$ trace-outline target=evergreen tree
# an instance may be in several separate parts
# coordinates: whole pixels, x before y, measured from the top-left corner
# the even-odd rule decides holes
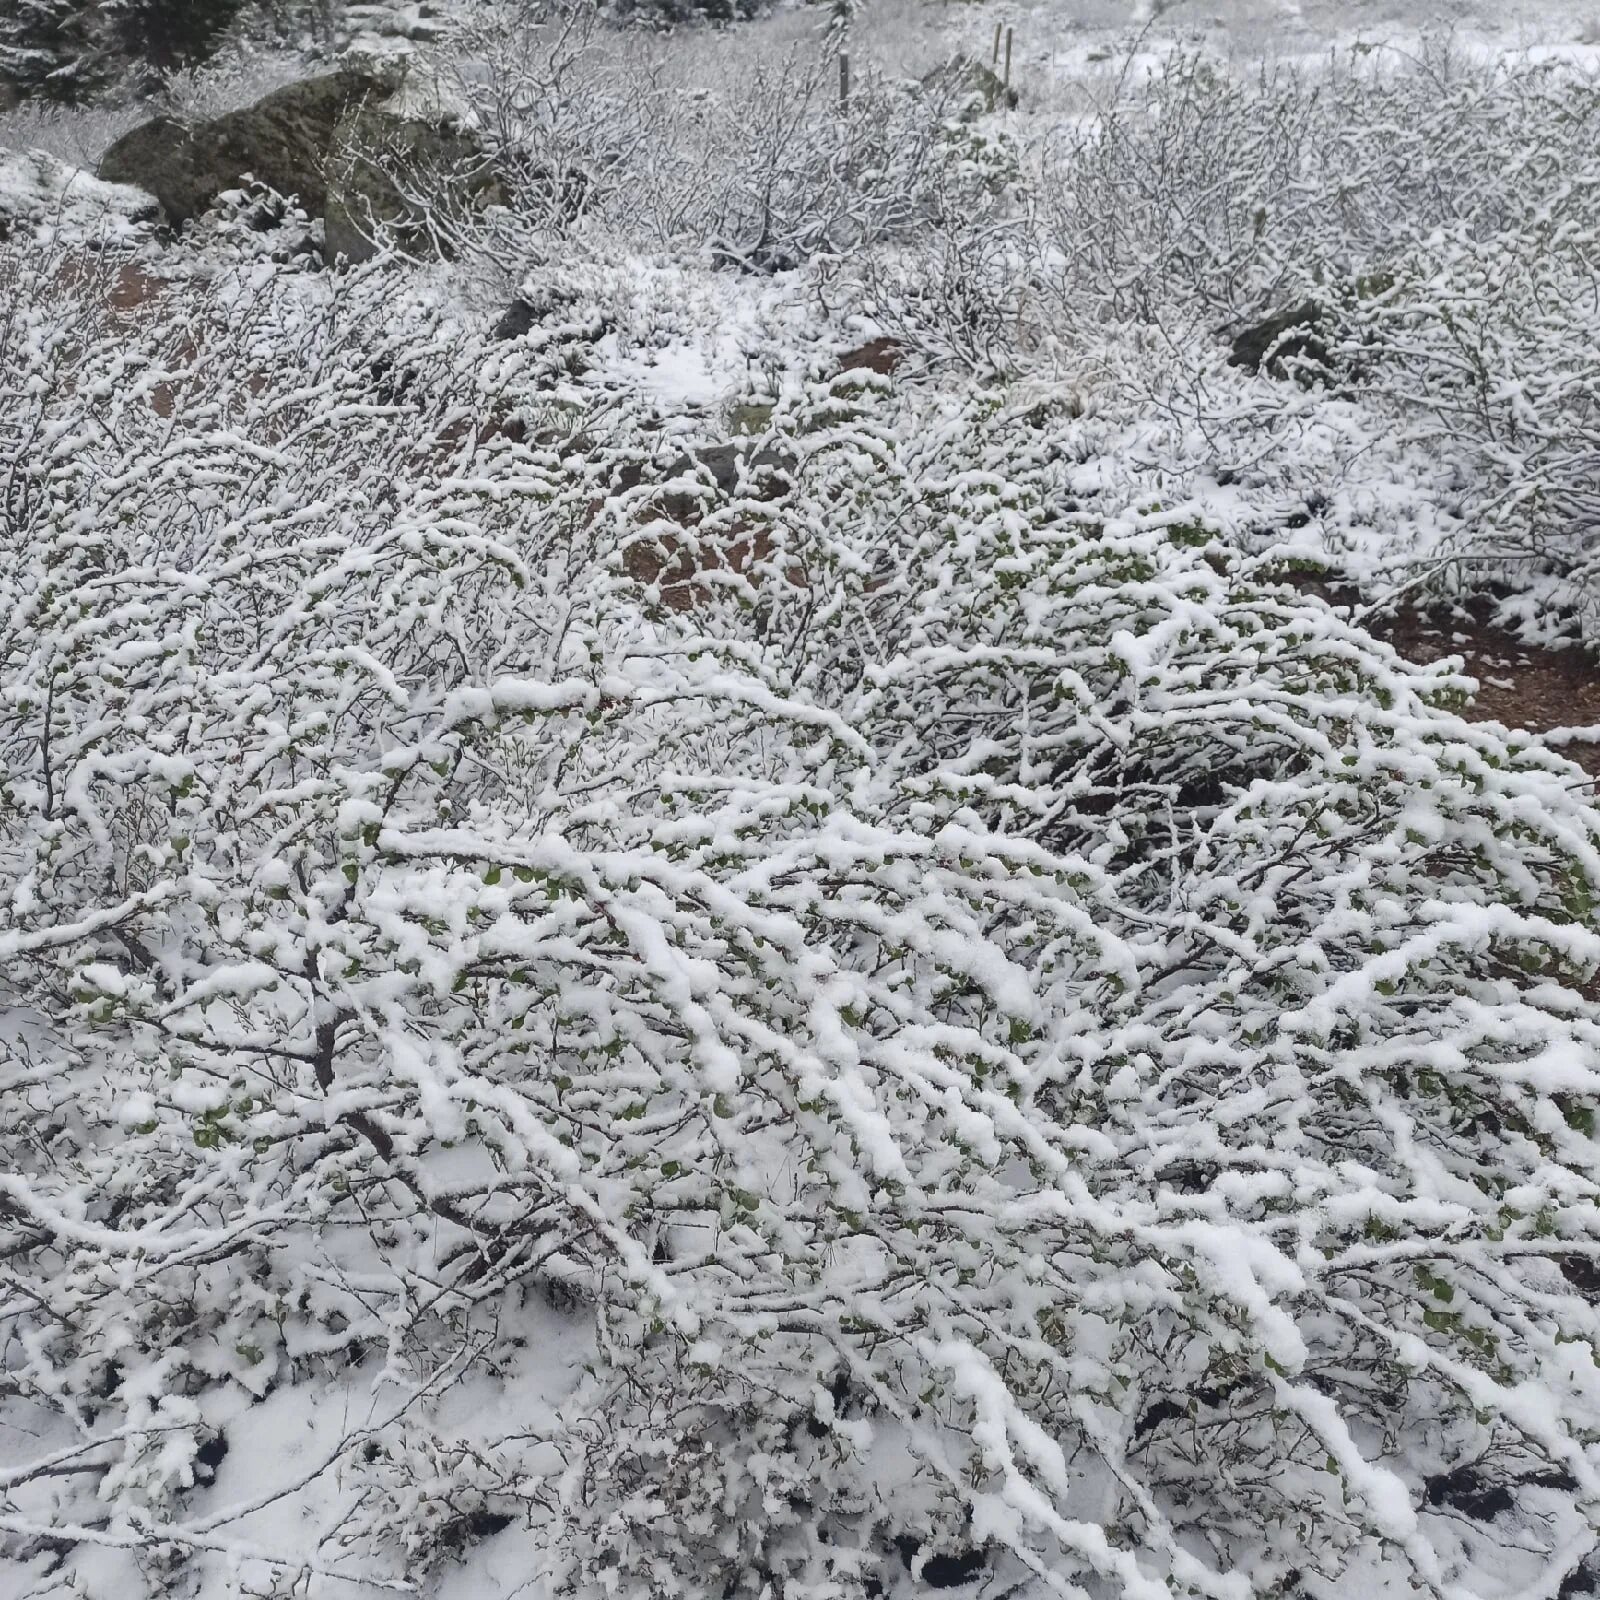
[[[243,8],[243,0],[109,0],[104,9],[111,38],[118,54],[156,74],[198,64],[212,54],[222,35]]]
[[[108,68],[98,20],[99,7],[84,0],[14,0],[0,11],[0,82],[23,98],[39,98],[64,103],[81,103],[105,83]]]

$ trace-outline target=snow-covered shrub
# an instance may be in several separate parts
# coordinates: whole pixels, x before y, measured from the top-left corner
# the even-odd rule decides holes
[[[600,30],[586,7],[531,21],[516,5],[484,5],[468,11],[451,37],[455,73],[504,168],[528,179],[488,227],[466,218],[460,247],[469,255],[525,266],[545,257],[575,229],[647,249],[709,249],[726,264],[768,272],[910,235],[959,211],[976,183],[963,156],[974,136],[960,127],[970,93],[958,74],[908,82],[871,59],[854,65],[842,95],[837,42],[829,35],[731,37],[716,51],[691,52],[656,34]],[[582,204],[566,203],[580,187]]]
[[[1600,602],[1600,297],[1593,266],[1600,257],[1600,170],[1576,181],[1563,153],[1546,150],[1545,184],[1528,183],[1528,203],[1517,215],[1491,228],[1467,216],[1385,251],[1381,271],[1327,300],[1328,383],[1355,394],[1380,417],[1391,418],[1411,442],[1455,466],[1461,485],[1454,509],[1465,530],[1452,551],[1472,564],[1471,585],[1506,578],[1539,608],[1546,599],[1579,612],[1584,632],[1593,639]],[[1600,85],[1579,98],[1561,93],[1562,113],[1591,151],[1600,128]]]
[[[563,342],[583,310],[490,349],[414,285],[401,309],[380,273],[317,279],[261,264],[118,313],[30,244],[7,257],[0,339],[0,493],[0,1418],[33,1441],[0,1465],[0,1531],[13,1558],[100,1544],[141,1552],[146,1586],[208,1594],[209,1561],[418,1584],[496,1530],[573,1593],[863,1594],[939,1560],[1044,1594],[1270,1596],[1319,1579],[1407,1593],[1552,1592],[1587,1559],[1597,1496],[1594,1127],[1600,840],[1569,766],[1453,716],[1449,672],[1409,668],[1329,608],[1268,583],[1143,469],[1099,459],[1112,432],[1043,386],[951,397],[852,372],[778,394],[759,436],[771,480],[717,487],[603,382],[573,375]],[[241,1439],[286,1411],[334,1416],[313,1452],[215,1464],[219,1429]],[[529,1399],[537,1343],[570,1344],[588,1370]],[[298,1508],[292,1545],[257,1518],[280,1498]]]
[[[1593,1494],[1586,1430],[1565,1431],[1594,1390],[1592,1361],[1562,1343],[1593,1338],[1586,1255],[1592,1236],[1595,825],[1563,765],[1430,708],[1455,692],[1451,679],[1413,671],[1322,607],[1248,581],[1187,507],[1082,503],[1059,413],[1031,408],[984,418],[958,413],[808,423],[797,440],[796,494],[763,529],[771,557],[743,608],[793,686],[814,681],[812,659],[861,661],[849,719],[877,742],[883,813],[932,838],[937,864],[984,871],[998,904],[981,935],[1006,954],[987,991],[953,974],[941,999],[979,1038],[942,1034],[944,1070],[924,1077],[900,1056],[920,1012],[902,1002],[870,1018],[883,1098],[892,1084],[975,1115],[906,1157],[913,1187],[934,1169],[992,1224],[964,1270],[963,1224],[940,1236],[955,1273],[926,1294],[917,1268],[944,1208],[907,1199],[919,1226],[883,1245],[913,1276],[894,1295],[898,1328],[926,1314],[941,1353],[955,1330],[1006,1378],[958,1362],[921,1397],[974,1432],[984,1455],[969,1468],[977,1528],[1048,1527],[1046,1570],[1114,1569],[1068,1512],[1092,1492],[1096,1525],[1136,1528],[1134,1547],[1167,1552],[1174,1592],[1229,1592],[1178,1556],[1189,1529],[1262,1593],[1296,1570],[1330,1575],[1371,1562],[1427,1588],[1462,1570],[1448,1534],[1417,1514],[1491,1482],[1530,1516],[1551,1517]],[[1036,1011],[1006,1012],[995,978],[1022,969]],[[897,1150],[916,1149],[916,1116],[895,1120]],[[1029,1495],[1054,1488],[1057,1523]]]
[[[1467,563],[1471,583],[1505,577],[1593,613],[1596,450],[1594,257],[1600,240],[1599,85],[1578,67],[1538,59],[1479,60],[1437,39],[1403,60],[1361,45],[1320,65],[1238,76],[1200,54],[1173,53],[1150,80],[1130,71],[1095,116],[1063,126],[1033,152],[1040,227],[1037,301],[1053,351],[1103,344],[1107,325],[1146,329],[1141,348],[1154,352],[1147,397],[1201,429],[1213,454],[1258,462],[1275,434],[1286,453],[1303,453],[1311,403],[1294,393],[1248,394],[1217,372],[1227,339],[1276,313],[1309,311],[1315,326],[1293,366],[1303,385],[1324,390],[1332,430],[1400,441],[1439,472],[1434,508],[1459,523],[1462,533],[1423,553]],[[1331,494],[1341,467],[1327,461],[1304,470]]]
[[[844,253],[821,264],[822,297],[852,308],[888,337],[936,363],[984,374],[1013,374],[1026,367],[1039,342],[1036,244],[1031,229],[1015,140],[1001,132],[954,119],[946,125],[939,147],[943,165],[936,182],[937,198],[918,227],[876,249]]]

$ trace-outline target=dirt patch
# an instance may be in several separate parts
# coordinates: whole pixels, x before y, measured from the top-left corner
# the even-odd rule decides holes
[[[853,371],[866,371],[885,376],[892,375],[906,359],[907,348],[899,341],[887,336],[880,336],[841,356],[836,370],[840,374]]]
[[[56,273],[57,284],[89,305],[101,305],[110,313],[112,322],[125,322],[147,307],[156,305],[164,293],[172,287],[171,281],[149,272],[138,262],[84,249],[69,251]]]
[[[1403,605],[1390,614],[1368,618],[1367,625],[1373,635],[1390,643],[1408,659],[1425,664],[1453,656],[1462,657],[1467,673],[1478,680],[1478,693],[1463,714],[1471,720],[1494,721],[1537,735],[1560,729],[1594,730],[1589,738],[1556,740],[1555,746],[1590,774],[1600,779],[1600,662],[1593,653],[1575,646],[1559,648],[1527,644],[1492,621],[1492,601],[1465,601],[1451,607]],[[1339,605],[1359,604],[1352,590],[1315,583],[1306,587]]]

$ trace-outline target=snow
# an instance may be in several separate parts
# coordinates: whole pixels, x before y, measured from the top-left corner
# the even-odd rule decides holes
[[[1484,430],[1465,428],[1440,322],[1358,296],[1342,338],[1411,362],[1402,382],[1305,383],[1226,365],[1228,318],[1190,298],[1189,249],[1145,251],[1141,151],[1113,176],[1114,216],[1026,165],[1119,80],[1190,83],[1180,44],[1242,66],[1263,53],[1345,84],[1366,157],[1427,121],[1430,95],[1367,93],[1329,54],[1379,37],[1396,61],[1428,21],[1412,7],[1305,0],[1141,8],[1063,3],[865,9],[851,48],[912,71],[1015,25],[1022,106],[963,126],[955,201],[862,249],[763,275],[718,264],[759,127],[734,112],[810,17],[626,46],[688,73],[720,62],[732,133],[666,94],[647,160],[696,174],[689,234],[665,244],[642,180],[551,249],[489,223],[476,257],[334,277],[262,260],[224,218],[199,242],[149,238],[134,197],[38,156],[0,155],[0,191],[28,222],[3,244],[35,287],[0,302],[0,460],[17,486],[0,539],[0,1597],[426,1596],[915,1595],[935,1554],[982,1554],[972,1592],[1072,1596],[1550,1596],[1589,1554],[1600,1491],[1595,1106],[1600,1099],[1600,823],[1576,768],[1440,703],[1457,679],[1404,664],[1349,617],[1272,581],[1284,562],[1312,559],[1375,591],[1583,483],[1565,442],[1591,399],[1581,183],[1545,238],[1472,144],[1451,192],[1508,206],[1504,226],[1416,228],[1401,265],[1426,306],[1472,307],[1481,274],[1499,272]],[[1441,6],[1462,52],[1511,64],[1461,90],[1487,126],[1551,140],[1599,46],[1577,8]],[[83,302],[49,263],[92,237],[131,247],[184,292],[132,314]],[[1306,290],[1321,215],[1239,266],[1239,315]],[[783,486],[732,496],[679,463],[742,432],[779,453]],[[1271,137],[1200,117],[1224,207],[1270,179]],[[1483,1517],[1440,1501],[1439,1481],[1476,1462],[1513,1508]],[[774,171],[804,171],[831,123],[807,101]],[[839,373],[841,356],[877,336],[906,346],[894,375]],[[486,335],[515,285],[540,312],[520,340]],[[1162,318],[1116,309],[1121,272],[1150,275]],[[891,144],[907,101],[860,84]],[[1018,208],[1024,179],[1070,220]]]
[[[40,150],[0,148],[0,230],[26,228],[38,231],[59,230],[66,235],[100,248],[141,243],[158,210],[151,197],[131,187],[103,182],[89,173]]]

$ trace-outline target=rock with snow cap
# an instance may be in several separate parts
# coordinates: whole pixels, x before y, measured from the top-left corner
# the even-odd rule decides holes
[[[102,181],[90,173],[39,150],[0,149],[0,237],[7,237],[22,229],[60,228],[64,233],[113,242],[125,242],[159,219],[160,211],[148,194],[124,185]]]

